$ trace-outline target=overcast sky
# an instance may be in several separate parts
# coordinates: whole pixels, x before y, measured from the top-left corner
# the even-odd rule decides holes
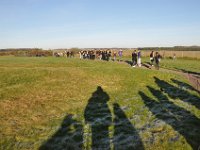
[[[200,45],[200,0],[0,0],[0,48],[17,48],[24,47],[51,48],[92,47],[138,47],[155,46]]]

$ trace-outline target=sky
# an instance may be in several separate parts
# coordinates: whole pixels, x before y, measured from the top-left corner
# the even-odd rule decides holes
[[[74,47],[83,48],[103,48],[124,47],[124,48],[164,46],[189,46],[196,45],[200,46],[200,0],[0,0],[0,48],[41,48],[45,49],[62,48],[70,48]]]

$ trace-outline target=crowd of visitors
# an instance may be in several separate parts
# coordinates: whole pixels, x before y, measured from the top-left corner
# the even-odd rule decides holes
[[[96,59],[108,61],[112,59],[113,61],[116,61],[117,55],[116,51],[115,50],[112,54],[111,50],[98,50],[94,51],[90,50],[88,51],[84,50],[86,51],[80,51],[79,53],[80,59]],[[119,58],[120,61],[122,57],[122,50],[120,50],[118,54]],[[112,58],[113,56],[113,59]]]
[[[79,52],[80,58],[81,59],[95,59],[95,52],[90,50],[91,51],[81,51]]]
[[[58,57],[65,57],[66,56],[68,58],[74,57],[74,52],[72,51],[65,51],[63,52],[55,52],[54,51],[53,56]]]
[[[117,61],[122,61],[123,54],[123,50],[115,51],[112,52],[112,51],[108,49],[109,50],[83,50],[79,51],[79,55],[80,59],[89,59],[93,60],[96,59],[108,61],[112,60],[114,61],[119,60]],[[134,50],[132,53],[132,64],[131,62],[132,67],[140,67],[142,66],[141,57],[141,51],[139,50]],[[155,66],[156,69],[159,69],[159,64],[161,60],[161,55],[157,52],[152,51],[150,54],[150,64],[151,66]],[[67,58],[74,57],[74,52],[70,51],[66,51],[62,54],[56,53],[54,55],[59,57],[60,56],[66,56]]]

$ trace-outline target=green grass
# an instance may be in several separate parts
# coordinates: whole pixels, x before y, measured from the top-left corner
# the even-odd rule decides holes
[[[186,58],[182,59],[184,58],[178,58],[174,60],[173,59],[165,58],[166,59],[161,59],[160,66],[160,67],[168,69],[176,70],[180,71],[194,73],[198,73],[199,75],[200,71],[200,59],[196,59]],[[149,62],[150,64],[150,60],[149,57],[143,57],[142,59],[142,63]],[[129,57],[125,57],[122,59],[131,61],[131,58]]]
[[[70,146],[78,145],[86,149],[91,147],[91,136],[98,133],[91,131],[90,125],[85,122],[84,115],[87,107],[91,103],[88,101],[96,101],[92,95],[100,85],[104,92],[100,92],[100,97],[105,94],[109,96],[107,104],[105,102],[102,106],[110,110],[111,122],[108,126],[109,130],[109,136],[114,138],[110,148],[115,148],[115,142],[120,143],[117,139],[123,133],[130,130],[130,132],[121,137],[121,141],[132,135],[137,136],[145,149],[191,149],[191,146],[196,146],[200,138],[200,129],[196,128],[199,123],[200,117],[199,102],[200,98],[197,92],[191,88],[186,79],[176,74],[165,73],[154,70],[148,70],[136,68],[130,68],[127,64],[115,62],[110,62],[83,60],[76,59],[56,58],[49,57],[45,58],[9,57],[0,57],[0,134],[0,145],[1,149],[37,149],[46,142],[56,144],[55,139],[59,139],[60,145],[62,145],[62,139],[68,139],[72,145]],[[98,110],[97,114],[103,112],[99,106],[92,103],[90,105]],[[180,130],[184,130],[191,127],[191,135],[185,134]],[[184,87],[176,84],[172,79],[185,83]],[[97,119],[102,116],[95,116],[92,108],[90,115]],[[196,71],[198,65],[194,62],[191,66],[196,69],[190,71]],[[194,144],[187,140],[193,137],[194,139]],[[181,118],[192,118],[189,122]],[[176,60],[177,65],[182,67],[182,63],[177,64],[179,60]],[[170,94],[170,89],[177,92]],[[167,64],[167,60],[160,63]],[[160,89],[164,89],[164,94]],[[79,143],[84,140],[83,144]],[[99,131],[107,129],[99,129]],[[189,65],[189,62],[184,62]],[[166,100],[163,102],[159,100]],[[181,96],[182,94],[186,97]]]
[[[161,64],[161,67],[172,69],[181,70],[185,72],[189,72],[200,73],[200,60],[194,59],[195,60],[191,59],[178,59],[174,60],[170,59],[165,59],[163,60],[162,60],[160,64]]]

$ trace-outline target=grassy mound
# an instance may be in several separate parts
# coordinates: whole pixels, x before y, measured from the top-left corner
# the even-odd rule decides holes
[[[127,64],[115,62],[109,62],[59,58],[38,58],[0,57],[0,120],[1,124],[0,129],[0,147],[3,149],[61,149],[65,148],[72,149],[90,149],[90,147],[104,149],[163,149],[195,149],[199,146],[200,140],[200,97],[196,91],[188,84],[187,80],[177,75],[158,71],[135,68],[130,68]]]

